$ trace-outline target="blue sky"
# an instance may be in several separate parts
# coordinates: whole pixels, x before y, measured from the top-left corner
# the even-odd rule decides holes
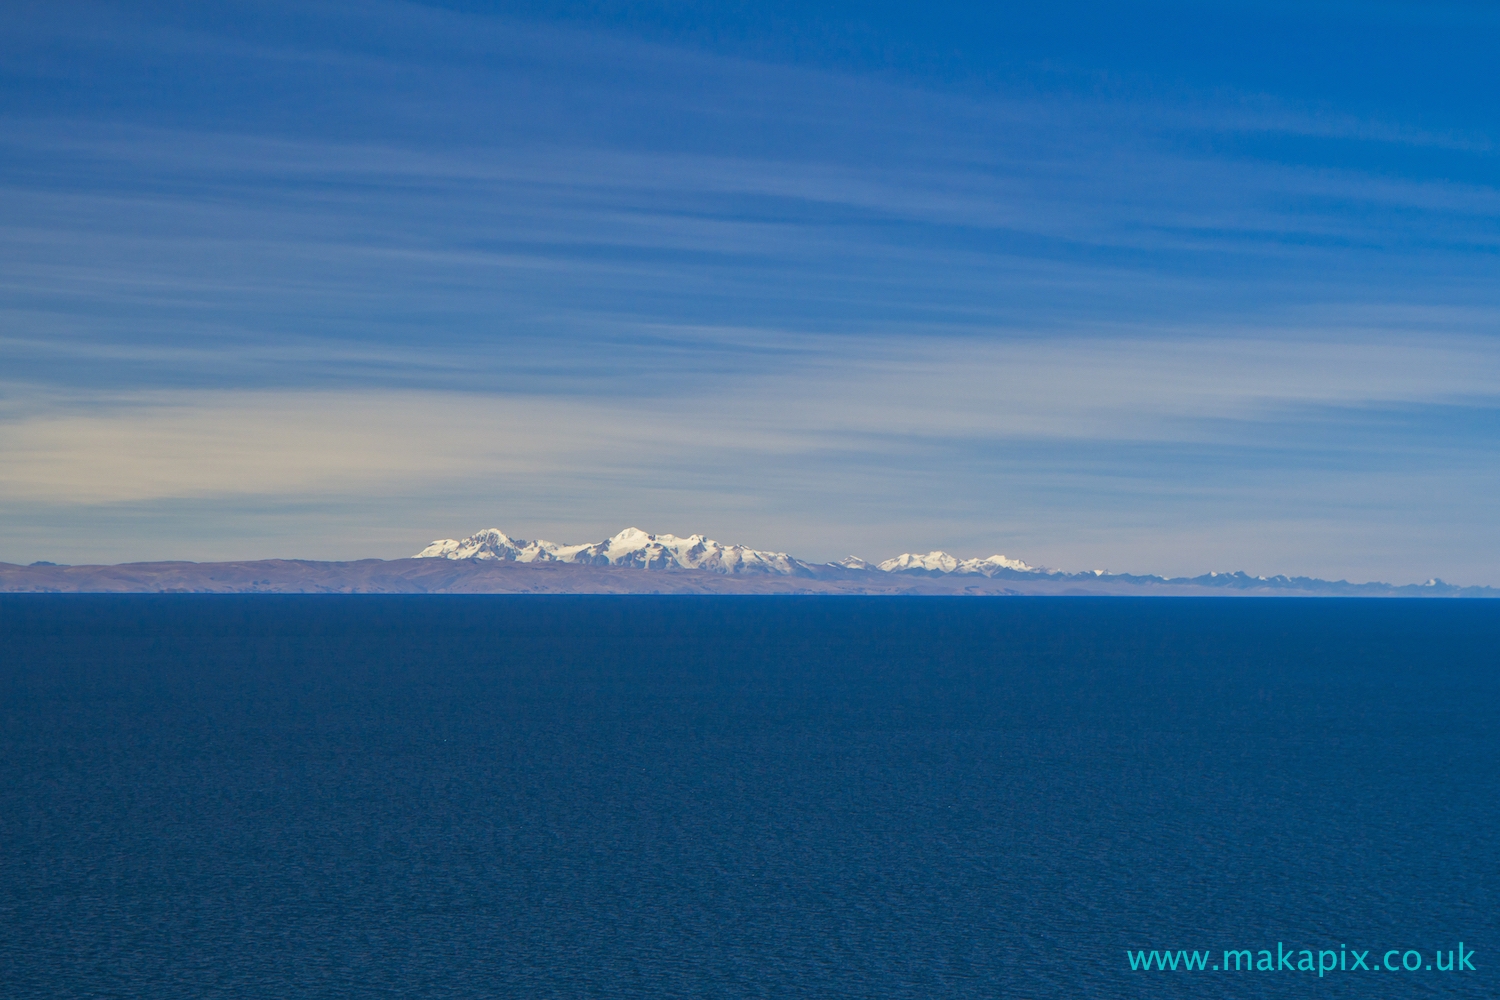
[[[1491,4],[810,5],[800,4],[33,4],[14,8],[0,52],[0,560],[395,556],[486,526],[564,541],[597,539],[624,526],[711,536],[819,559],[944,548],[964,557],[998,552],[1061,568],[1173,573],[1239,569],[1367,579],[1500,583],[1495,497],[1500,486],[1500,71],[1493,57],[1500,12]]]

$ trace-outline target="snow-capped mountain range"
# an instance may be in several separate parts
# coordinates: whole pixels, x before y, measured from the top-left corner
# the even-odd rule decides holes
[[[495,528],[460,539],[437,539],[416,555],[415,559],[560,563],[653,570],[700,570],[740,581],[723,584],[749,591],[795,583],[775,578],[797,577],[809,586],[843,588],[840,592],[892,592],[935,587],[947,593],[954,587],[976,592],[1037,593],[1150,593],[1156,588],[1180,588],[1183,593],[1272,593],[1359,596],[1498,596],[1500,591],[1486,587],[1458,587],[1434,578],[1420,584],[1351,583],[1296,576],[1255,576],[1242,572],[1210,572],[1192,578],[1110,573],[1102,570],[1071,572],[1037,566],[999,554],[983,558],[960,559],[940,550],[923,554],[905,553],[874,564],[853,556],[831,563],[809,563],[784,553],[723,544],[703,536],[654,535],[633,527],[597,543],[569,544],[514,538]],[[650,592],[657,592],[666,581],[658,577]]]
[[[1354,583],[1288,575],[1258,576],[1237,572],[1172,578],[1100,571],[1067,572],[1035,566],[1002,555],[962,560],[943,552],[907,553],[874,564],[852,556],[833,563],[810,563],[779,552],[723,544],[702,536],[653,535],[632,527],[600,542],[572,545],[517,539],[493,528],[462,539],[439,539],[408,560],[363,559],[345,562],[281,559],[220,563],[169,562],[67,566],[43,562],[21,567],[0,561],[0,592],[195,593],[746,594],[1049,596],[1228,596],[1455,597],[1500,598],[1500,589],[1484,586],[1458,586],[1436,579],[1414,584]],[[517,564],[540,564],[534,572]]]
[[[413,558],[433,558],[575,563],[657,569],[675,568],[705,570],[726,574],[748,574],[795,575],[804,564],[784,553],[757,550],[738,545],[725,545],[696,534],[684,538],[669,534],[653,535],[636,528],[628,528],[598,543],[568,544],[513,538],[498,529],[486,529],[461,540],[445,539],[432,542]]]
[[[810,564],[784,553],[723,544],[698,534],[682,537],[669,534],[655,535],[632,526],[598,543],[568,544],[513,538],[498,529],[486,529],[462,539],[443,539],[432,542],[413,558],[430,558],[569,563],[659,569],[692,569],[731,575],[824,576],[832,572],[862,573],[866,572],[981,575],[988,577],[1013,573],[1046,574],[1050,571],[999,554],[983,559],[959,559],[939,550],[922,555],[906,553],[876,564],[851,556],[837,563]]]

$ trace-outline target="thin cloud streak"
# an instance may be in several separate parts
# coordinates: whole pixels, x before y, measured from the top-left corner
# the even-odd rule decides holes
[[[283,506],[308,498],[403,497],[402,509],[420,509],[419,497],[467,518],[535,534],[560,525],[546,498],[567,495],[573,516],[561,526],[600,531],[624,509],[671,511],[687,522],[663,530],[711,530],[820,559],[883,547],[1007,548],[1052,563],[1078,559],[1076,517],[1114,524],[1115,538],[1096,541],[1092,563],[1155,549],[1138,571],[1201,572],[1203,555],[1162,543],[1161,509],[1210,511],[1227,528],[1277,517],[1300,524],[1308,499],[1334,491],[1354,503],[1369,484],[1407,476],[1467,482],[1468,493],[1451,497],[1452,530],[1492,536],[1485,497],[1500,478],[1500,465],[1478,452],[1500,415],[1500,359],[1472,337],[1433,344],[1364,342],[1354,365],[1346,341],[1187,341],[994,344],[877,345],[858,366],[842,355],[800,359],[779,370],[652,398],[415,392],[150,392],[82,414],[67,402],[18,405],[0,426],[0,463],[13,472],[0,491],[6,506],[46,504],[91,507],[188,499],[240,507],[256,495]],[[1346,567],[1330,551],[1299,552],[1284,570],[1328,573]],[[348,538],[321,543],[345,558],[370,553]],[[150,555],[107,539],[125,559]],[[1101,519],[1096,506],[1106,497],[1113,513]],[[1393,427],[1410,442],[1392,447]],[[480,526],[448,523],[448,534]]]
[[[163,543],[220,555],[295,536],[315,553],[405,555],[404,530],[456,533],[494,522],[518,531],[588,538],[627,519],[820,557],[942,545],[981,555],[999,549],[1051,564],[1188,572],[1220,568],[1387,575],[1394,531],[1420,531],[1433,556],[1420,572],[1494,583],[1483,495],[1495,485],[1489,421],[1500,383],[1500,202],[1491,137],[1301,108],[1260,94],[1129,100],[1057,93],[954,95],[848,74],[774,66],[581,33],[385,5],[337,51],[175,29],[152,34],[125,15],[81,44],[105,64],[136,70],[182,56],[208,79],[238,81],[234,108],[150,102],[121,83],[118,112],[10,104],[0,136],[0,498],[10,513],[0,537],[41,559],[69,533],[31,538],[27,524],[61,525],[57,508],[121,527],[88,543],[120,557],[149,557]],[[1421,150],[1463,170],[1394,170],[1378,157],[1326,164],[1284,143],[1309,136]],[[162,533],[172,509],[191,539]],[[302,87],[315,111],[277,97]],[[294,526],[301,509],[327,536]]]

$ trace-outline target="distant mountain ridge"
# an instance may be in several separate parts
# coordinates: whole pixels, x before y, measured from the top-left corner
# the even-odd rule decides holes
[[[1157,575],[1116,574],[1100,571],[1069,572],[1037,566],[1000,554],[982,558],[960,559],[940,550],[923,554],[905,553],[874,564],[853,555],[834,563],[811,563],[778,551],[759,550],[740,545],[726,545],[699,534],[682,537],[669,534],[651,534],[633,526],[597,543],[568,544],[513,538],[497,528],[486,529],[462,539],[436,539],[411,558],[585,565],[661,570],[695,570],[736,577],[783,577],[852,581],[902,575],[936,578],[978,576],[988,579],[1117,584],[1147,589],[1164,586],[1235,592],[1317,594],[1332,596],[1500,596],[1500,590],[1489,587],[1458,587],[1435,578],[1420,584],[1395,585],[1377,582],[1359,584],[1306,577],[1270,576],[1212,572],[1193,577],[1168,578]]]
[[[496,528],[485,529],[462,539],[435,540],[412,558],[498,560],[525,563],[544,562],[635,567],[643,569],[694,569],[731,575],[756,574],[791,576],[822,576],[836,571],[982,575],[990,578],[1004,571],[1030,573],[1049,572],[997,553],[985,559],[959,559],[939,550],[922,555],[906,553],[873,565],[853,555],[837,563],[814,564],[797,559],[784,552],[759,550],[736,544],[725,545],[697,533],[683,538],[670,534],[655,535],[632,526],[598,543],[571,544],[515,538]]]
[[[757,550],[738,545],[724,545],[696,534],[684,538],[669,534],[653,535],[632,527],[598,543],[568,544],[513,538],[498,529],[486,529],[460,540],[446,539],[434,541],[412,558],[437,558],[514,561],[523,563],[551,562],[650,569],[695,569],[731,575],[756,574],[792,576],[811,575],[813,567],[783,553]]]
[[[493,528],[464,538],[436,540],[412,558],[335,561],[272,559],[211,563],[179,561],[70,566],[41,561],[25,566],[0,562],[0,593],[311,594],[591,594],[933,596],[1332,597],[1497,598],[1500,590],[1487,586],[1457,587],[1433,578],[1422,584],[1353,583],[1282,575],[1263,577],[1237,572],[1174,578],[1093,571],[1069,572],[1037,566],[1006,556],[960,559],[942,551],[902,554],[875,564],[853,556],[831,563],[811,563],[781,552],[724,544],[700,535],[654,535],[633,527],[598,542],[575,544],[519,539]]]

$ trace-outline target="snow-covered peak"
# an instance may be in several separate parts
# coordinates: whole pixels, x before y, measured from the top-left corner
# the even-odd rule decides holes
[[[431,543],[414,557],[462,560],[495,560],[521,562],[556,562],[658,569],[695,569],[727,574],[816,575],[820,569],[783,553],[722,544],[697,533],[683,538],[670,534],[651,534],[632,526],[598,543],[570,544],[514,538],[494,527],[461,539],[442,539]],[[825,567],[860,572],[913,572],[994,576],[1003,571],[1044,573],[1048,571],[1002,555],[961,560],[945,552],[935,551],[922,555],[908,553],[873,565],[853,555]]]
[[[912,572],[974,574],[992,576],[1003,570],[1022,572],[1042,572],[1039,568],[1031,566],[1027,563],[998,554],[982,559],[972,559],[960,560],[944,551],[933,551],[923,555],[906,553],[878,564],[878,569],[885,572]]]
[[[885,572],[925,571],[947,573],[955,572],[959,565],[959,561],[948,553],[940,551],[932,551],[925,555],[905,553],[897,557],[885,560],[878,564],[878,569]]]
[[[577,553],[590,547],[585,545],[561,545],[543,540],[531,541],[510,537],[498,529],[491,528],[476,533],[462,540],[446,539],[434,541],[413,558],[434,558],[492,560],[524,562],[551,561],[572,562]]]
[[[1019,572],[1047,572],[1043,568],[1030,565],[1021,560],[1010,558],[1002,554],[996,554],[981,560],[977,559],[965,560],[960,563],[960,572],[980,572],[988,574],[1003,569]]]
[[[414,558],[485,559],[514,559],[519,551],[527,544],[524,540],[516,541],[497,529],[488,529],[476,533],[463,540],[445,539],[433,541]]]
[[[604,542],[607,551],[623,553],[639,551],[650,547],[657,542],[657,537],[634,527],[629,527],[619,532]],[[661,536],[662,543],[669,539],[676,542],[676,536],[668,534]],[[690,537],[695,538],[701,537],[696,535]]]
[[[724,545],[696,534],[684,538],[669,534],[653,535],[632,526],[596,544],[563,545],[543,540],[529,541],[511,538],[497,529],[487,529],[461,540],[447,539],[432,542],[414,558],[489,559],[522,562],[549,561],[595,565],[627,566],[648,569],[699,569],[728,574],[760,573],[778,575],[797,575],[807,571],[805,566],[785,553],[757,550],[738,545]]]

